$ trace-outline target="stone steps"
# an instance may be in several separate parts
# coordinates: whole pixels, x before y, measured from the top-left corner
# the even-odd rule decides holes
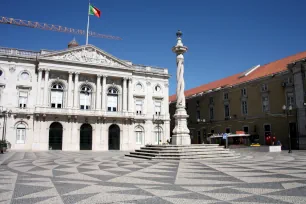
[[[124,156],[144,159],[155,160],[187,160],[191,159],[206,160],[216,160],[225,158],[230,159],[238,158],[239,154],[236,153],[217,144],[201,144],[199,145],[193,145],[185,146],[187,145],[182,146],[178,145],[147,145],[138,150],[134,150],[136,151],[131,153]]]
[[[191,152],[189,153],[198,152],[216,152],[220,151],[224,152],[228,152],[230,151],[229,149],[219,148],[215,148],[213,149],[197,149],[175,150],[161,150],[163,151],[157,150],[145,149],[135,150],[135,152],[153,153],[159,154],[166,153],[176,153]]]
[[[154,157],[141,155],[137,155],[129,154],[130,155],[125,155],[125,156],[133,158],[137,158],[151,160],[210,160],[231,159],[236,159],[240,157],[239,155],[224,155],[222,156],[218,155],[212,156],[211,154],[208,158],[208,156],[194,156],[176,157]]]
[[[214,154],[211,154],[211,152],[189,152],[171,153],[167,153],[161,152],[156,154],[156,153],[138,152],[130,152],[130,154],[136,155],[140,155],[156,157],[180,157],[184,156],[201,155],[228,155],[229,153],[225,151],[226,152],[220,151],[214,151]]]

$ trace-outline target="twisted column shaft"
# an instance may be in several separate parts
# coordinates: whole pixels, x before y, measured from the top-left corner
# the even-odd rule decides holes
[[[177,91],[176,97],[177,95],[177,100],[176,107],[185,108],[185,98],[184,91],[185,87],[184,76],[184,58],[183,54],[178,54],[177,57],[177,88],[176,93]]]

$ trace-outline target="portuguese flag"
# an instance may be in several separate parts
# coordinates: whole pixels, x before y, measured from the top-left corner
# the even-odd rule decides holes
[[[98,17],[99,19],[101,15],[101,14],[100,10],[97,8],[91,5],[89,5],[89,15],[94,15]]]

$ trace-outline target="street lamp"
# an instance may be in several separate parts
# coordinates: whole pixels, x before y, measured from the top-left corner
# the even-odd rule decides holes
[[[201,142],[203,142],[204,143],[204,134],[203,134],[203,139],[201,139],[201,135],[200,135],[200,139],[197,134],[198,143],[201,144]],[[199,118],[197,119],[197,123],[205,123],[206,121],[205,119],[201,119]],[[205,132],[206,132],[206,129]],[[203,140],[203,141],[200,141]],[[205,134],[206,135],[206,133]],[[201,134],[201,133],[200,133]]]
[[[199,123],[201,122],[204,123],[207,121],[204,119],[199,119],[198,117],[197,122]]]
[[[283,110],[286,114],[288,126],[288,131],[289,147],[289,152],[287,153],[292,153],[291,146],[291,141],[290,128],[289,119],[289,115],[292,109],[292,107],[290,104],[288,108],[286,105],[285,105],[284,104],[282,108]]]

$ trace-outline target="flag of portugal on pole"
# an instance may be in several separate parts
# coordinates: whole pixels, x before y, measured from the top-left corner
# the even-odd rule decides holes
[[[97,8],[91,5],[89,5],[89,15],[94,15],[98,17],[99,19],[101,15],[101,11]]]

